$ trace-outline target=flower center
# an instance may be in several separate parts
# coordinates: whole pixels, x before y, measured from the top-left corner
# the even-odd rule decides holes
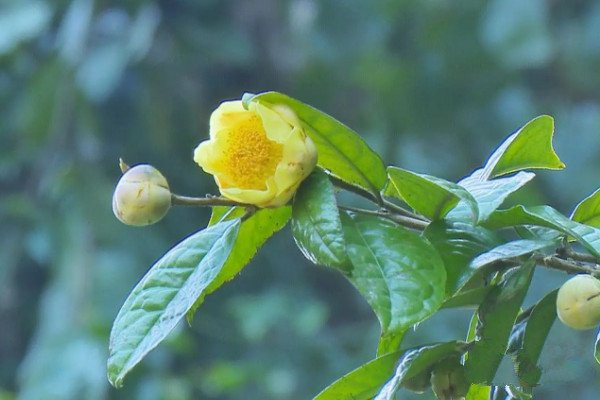
[[[227,178],[220,183],[227,187],[236,187],[242,189],[267,190],[266,180],[274,174],[278,163],[282,160],[283,149],[282,145],[267,138],[261,118],[252,112],[250,115],[231,127],[227,135],[219,168]]]

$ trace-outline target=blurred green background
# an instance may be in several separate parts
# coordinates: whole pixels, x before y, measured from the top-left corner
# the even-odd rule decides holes
[[[111,213],[111,192],[120,174],[117,163],[120,156],[130,163],[151,162],[167,176],[175,192],[192,195],[216,193],[215,183],[192,162],[192,149],[206,137],[210,112],[223,100],[239,98],[244,91],[279,90],[330,113],[360,132],[388,163],[456,180],[481,164],[497,143],[520,125],[544,112],[557,118],[556,149],[568,167],[564,172],[541,172],[537,180],[512,201],[551,204],[565,213],[600,184],[600,2],[591,0],[394,1],[326,0],[204,0],[122,1],[0,0],[0,399],[46,400],[143,399],[308,399],[334,379],[373,357],[378,333],[376,318],[348,282],[335,272],[311,265],[301,257],[287,230],[274,237],[237,279],[206,299],[191,328],[183,325],[138,367],[118,392],[107,385],[105,365],[111,323],[128,293],[150,265],[174,243],[207,224],[208,209],[176,208],[161,223],[141,230],[121,225]],[[541,362],[545,373],[536,395],[542,399],[598,399],[600,370],[591,356],[595,332],[574,332],[556,323]],[[464,337],[470,310],[442,312],[408,335],[408,344]],[[527,302],[531,303],[566,279],[563,274],[538,271]],[[498,374],[503,381],[515,381],[508,362]],[[415,398],[404,392],[398,398]]]

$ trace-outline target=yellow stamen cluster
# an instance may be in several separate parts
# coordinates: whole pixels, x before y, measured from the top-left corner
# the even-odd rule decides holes
[[[282,160],[283,149],[282,145],[267,138],[262,122],[257,115],[251,114],[225,132],[225,138],[222,150],[222,156],[215,164],[215,168],[221,170],[222,174],[219,178],[220,184],[225,188],[235,187],[243,189],[267,190],[266,181],[268,177],[274,175],[278,163]]]

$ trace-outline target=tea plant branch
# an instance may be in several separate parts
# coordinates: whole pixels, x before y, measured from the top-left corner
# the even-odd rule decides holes
[[[564,256],[566,258],[578,261],[592,263],[597,264],[599,260],[598,259],[598,258],[590,254],[578,252],[574,251],[570,246],[566,246],[562,248]]]
[[[352,192],[373,202],[383,207],[383,200],[379,197],[376,196],[372,193],[363,188],[353,184],[344,181],[330,174],[327,174],[333,185],[342,189]]]
[[[541,265],[553,269],[561,270],[567,273],[572,274],[584,273],[593,275],[600,278],[600,268],[597,264],[589,265],[590,264],[577,263],[566,260],[557,256],[544,256],[542,257],[538,257],[537,262]]]
[[[234,206],[247,207],[254,207],[254,206],[246,204],[236,202],[223,197],[217,196],[208,195],[204,197],[194,197],[171,194],[171,201],[173,205],[200,206],[229,206],[236,207]]]
[[[386,209],[396,214],[428,222],[425,218],[406,209],[384,198],[375,196],[370,192],[360,187],[344,181],[332,175],[327,174],[334,186],[354,193],[375,203],[381,207]]]
[[[391,213],[385,210],[371,210],[347,206],[339,206],[340,209],[362,214],[375,216],[385,218],[390,220],[398,224],[411,229],[422,231],[428,226],[428,222],[418,219],[406,216]]]
[[[554,256],[540,256],[536,257],[537,264],[551,269],[560,270],[569,274],[585,273],[600,277],[600,268],[594,255],[574,251],[567,245],[558,248]],[[384,209],[372,210],[348,206],[338,206],[343,210],[385,218],[407,228],[419,231],[425,230],[429,223],[406,210],[384,199]],[[219,196],[208,195],[204,197],[194,197],[172,194],[172,204],[190,206],[219,206],[244,207],[247,211],[242,218],[246,219],[253,215],[257,208],[253,205],[241,203]],[[351,191],[368,198],[373,199],[370,193],[344,182],[344,188],[352,187]]]

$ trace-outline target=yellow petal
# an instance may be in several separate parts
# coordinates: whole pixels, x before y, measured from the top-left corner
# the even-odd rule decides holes
[[[293,127],[278,113],[267,107],[259,103],[251,103],[249,109],[259,115],[261,119],[268,138],[279,143],[284,143],[292,132]]]
[[[241,101],[237,100],[238,101],[229,101],[221,103],[219,106],[211,115],[209,124],[210,128],[210,137],[213,138],[216,134],[216,133],[229,126],[239,123],[249,116],[250,112],[244,108]]]
[[[284,145],[282,160],[277,167],[275,174],[275,179],[278,189],[278,194],[285,192],[291,187],[298,184],[311,173],[315,166],[316,162],[316,151],[312,142],[299,128],[295,128],[290,136]]]

